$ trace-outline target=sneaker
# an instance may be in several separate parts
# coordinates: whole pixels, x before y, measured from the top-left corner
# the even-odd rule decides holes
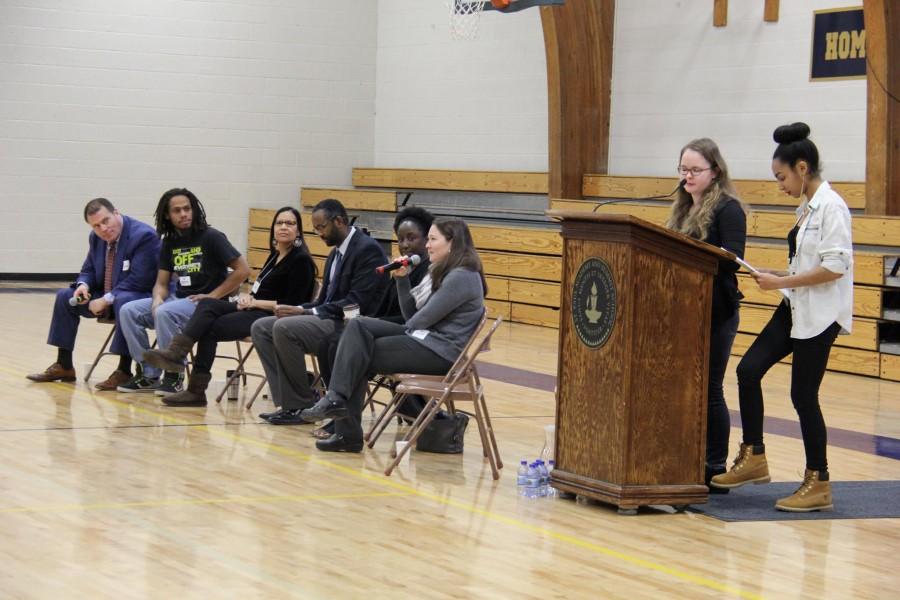
[[[184,391],[183,380],[182,376],[173,377],[166,373],[165,377],[162,377],[158,386],[155,390],[155,395],[163,397],[179,393]]]
[[[159,386],[159,382],[156,380],[147,379],[141,374],[137,374],[126,382],[116,388],[117,392],[128,393],[150,393],[155,391]]]

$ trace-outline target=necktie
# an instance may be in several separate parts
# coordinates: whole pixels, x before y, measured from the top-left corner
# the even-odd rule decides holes
[[[116,251],[117,241],[108,243],[108,246],[106,256],[104,276],[104,294],[109,293],[112,288],[113,271]]]
[[[331,271],[331,276],[329,280],[328,288],[325,299],[325,303],[329,303],[334,296],[337,290],[339,279],[342,263],[342,255],[340,251],[337,251],[333,262],[333,267]]]

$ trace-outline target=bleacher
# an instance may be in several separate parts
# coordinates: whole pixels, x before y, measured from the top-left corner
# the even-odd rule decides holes
[[[303,226],[307,242],[321,269],[329,250],[312,231],[308,209],[325,197],[341,199],[358,225],[367,228],[373,236],[388,245],[393,239],[392,225],[395,211],[404,204],[423,206],[437,215],[456,215],[467,219],[488,276],[490,310],[510,321],[558,328],[561,269],[561,243],[558,226],[542,214],[547,205],[547,173],[357,168],[353,170],[353,188],[303,188],[300,199],[304,209]],[[900,277],[890,275],[900,253],[900,218],[864,215],[865,197],[863,184],[834,182],[833,186],[844,198],[853,213],[855,276],[853,334],[837,338],[828,369],[900,381]],[[753,207],[748,222],[747,261],[760,267],[784,269],[787,251],[784,237],[793,224],[796,200],[779,192],[774,181],[737,180],[735,184],[742,199]],[[677,185],[678,179],[587,175],[583,179],[584,200],[551,199],[549,208],[592,211],[600,201],[620,200],[615,204],[598,208],[600,212],[627,213],[661,225],[668,215],[669,201],[640,199],[668,195]],[[781,298],[778,292],[762,292],[747,275],[739,275],[744,298],[734,354],[742,354],[765,324]],[[252,268],[258,269],[268,254],[267,237],[273,211],[253,209],[250,216],[249,257]]]

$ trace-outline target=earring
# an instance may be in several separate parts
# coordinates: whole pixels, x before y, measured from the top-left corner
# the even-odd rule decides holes
[[[271,245],[274,249],[277,245],[277,242],[273,237],[271,241]]]
[[[293,241],[293,245],[296,249],[297,248],[301,247],[303,244],[303,240],[299,237],[298,237]]]

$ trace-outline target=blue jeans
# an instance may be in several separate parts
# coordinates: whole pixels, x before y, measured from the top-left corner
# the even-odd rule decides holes
[[[152,299],[148,298],[134,301],[124,305],[120,311],[118,323],[126,340],[132,358],[141,364],[144,376],[148,378],[157,378],[160,374],[160,370],[143,362],[143,355],[150,347],[147,329],[157,329],[158,348],[167,348],[174,336],[179,334],[196,309],[196,303],[185,298],[175,298],[170,296],[157,308],[155,321],[151,311]]]

